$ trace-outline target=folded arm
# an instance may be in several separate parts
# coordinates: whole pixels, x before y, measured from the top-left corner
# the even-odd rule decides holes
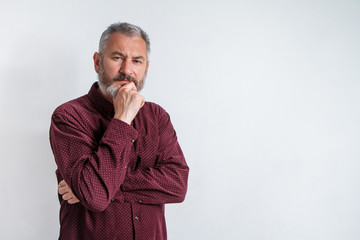
[[[93,211],[101,211],[105,210],[123,182],[126,172],[126,166],[129,160],[129,153],[131,149],[133,140],[137,137],[137,131],[127,124],[117,119],[112,119],[104,134],[99,142],[87,135],[84,126],[70,117],[63,114],[55,113],[52,118],[52,122],[50,130],[50,139],[56,162],[61,175],[72,191],[75,195],[85,207]]]
[[[181,202],[184,200],[187,190],[187,185],[189,169],[186,163],[183,153],[177,140],[177,136],[169,117],[165,110],[161,110],[159,118],[159,145],[156,157],[156,163],[154,167],[141,168],[128,172],[121,187],[122,192],[125,200],[136,201],[140,201],[146,204],[153,204],[176,203]]]
[[[121,186],[121,191],[125,201],[140,202],[144,204],[158,204],[182,202],[184,200],[187,190],[187,184],[189,169],[187,165],[181,149],[178,143],[175,131],[170,121],[169,115],[164,110],[159,119],[159,133],[160,137],[159,141],[159,145],[156,157],[156,163],[153,167],[139,168],[134,171],[128,171]],[[66,197],[69,197],[68,203],[76,203],[76,197],[71,194],[71,189],[67,187],[63,194],[68,193]]]

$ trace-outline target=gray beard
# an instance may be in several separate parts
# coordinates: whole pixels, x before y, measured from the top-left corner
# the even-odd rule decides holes
[[[137,79],[136,79],[130,76],[129,76],[122,74],[110,80],[111,79],[106,79],[104,75],[105,75],[102,66],[100,66],[98,74],[98,82],[100,89],[103,93],[112,97],[115,98],[116,95],[119,89],[113,86],[114,81],[119,81],[126,80],[134,82],[134,83],[137,88],[138,92],[140,92],[143,88],[146,77],[146,72],[143,79],[140,83]]]
[[[98,81],[99,86],[101,91],[107,95],[112,96],[110,97],[115,98],[117,93],[119,89],[115,87],[112,85],[108,86],[104,85],[101,81]]]

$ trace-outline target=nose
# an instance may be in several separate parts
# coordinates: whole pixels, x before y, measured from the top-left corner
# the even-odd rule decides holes
[[[128,58],[126,58],[122,61],[119,71],[119,73],[123,74],[130,75],[130,76],[133,75],[133,71],[131,63]]]

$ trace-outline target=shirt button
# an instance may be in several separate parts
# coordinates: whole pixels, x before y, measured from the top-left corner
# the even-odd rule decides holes
[[[134,219],[139,220],[139,217],[137,216],[134,217],[136,218]]]
[[[111,202],[114,202],[116,200],[113,198],[112,197]]]
[[[136,141],[133,139],[130,141],[133,143]]]
[[[137,202],[142,203],[142,200],[141,199]]]
[[[124,168],[125,168],[126,170],[127,166],[126,164]]]

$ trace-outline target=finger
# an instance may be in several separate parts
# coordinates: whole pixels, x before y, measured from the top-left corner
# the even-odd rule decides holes
[[[72,198],[68,200],[69,205],[70,204],[74,204],[80,202],[76,197],[74,198]]]
[[[66,180],[63,180],[59,182],[58,187],[58,188],[63,187],[67,185],[65,181]]]
[[[119,81],[115,82],[110,86],[114,86],[113,87],[118,89],[122,87],[125,83],[123,82],[117,82]]]
[[[58,189],[58,193],[61,195],[65,194],[65,193],[69,192],[69,188],[67,187],[62,187]]]
[[[62,195],[63,200],[67,201],[68,200],[72,198],[71,194],[69,193],[64,193],[66,194]]]
[[[121,90],[122,88],[131,90],[136,91],[137,91],[137,90],[136,86],[134,82],[130,81],[131,82],[127,82],[121,86]]]
[[[71,190],[69,186],[68,186],[64,180],[60,182],[58,190],[59,194],[63,194],[67,192],[71,192]]]

